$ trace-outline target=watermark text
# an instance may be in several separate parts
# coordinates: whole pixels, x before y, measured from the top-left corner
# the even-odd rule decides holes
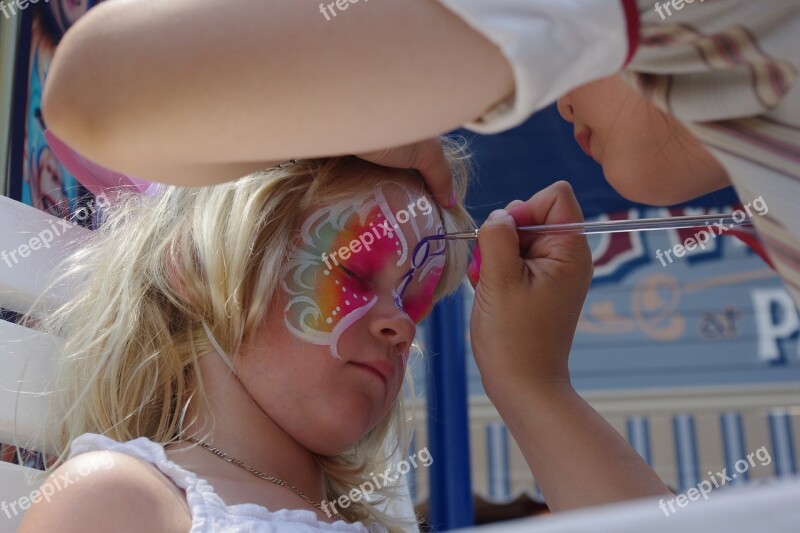
[[[54,495],[102,468],[108,470],[114,466],[113,456],[107,450],[97,454],[97,459],[90,462],[84,462],[76,470],[66,472],[48,480],[38,489],[33,490],[28,496],[24,496],[15,501],[9,502],[4,501],[0,502],[0,509],[10,520],[21,512],[27,511],[32,504],[36,504],[42,501],[49,503]]]
[[[330,518],[339,513],[336,508],[337,504],[342,509],[348,508],[352,502],[357,502],[363,499],[368,499],[369,495],[383,486],[389,486],[399,481],[402,475],[406,474],[413,468],[418,468],[417,459],[423,467],[429,467],[433,462],[433,458],[426,447],[411,455],[405,460],[399,462],[394,470],[395,474],[391,476],[393,469],[393,465],[390,465],[384,472],[380,472],[376,476],[374,472],[369,472],[373,478],[352,489],[348,494],[344,494],[335,500],[321,502],[322,509],[327,515]]]
[[[680,508],[685,508],[690,502],[699,500],[702,495],[704,500],[708,500],[711,491],[722,486],[748,471],[752,467],[756,466],[755,458],[759,461],[761,466],[767,466],[773,461],[765,445],[734,463],[734,472],[728,474],[726,468],[716,473],[708,472],[708,479],[704,479],[698,485],[687,490],[685,494],[680,494],[673,498],[667,500],[659,499],[659,507],[668,518],[677,512],[676,505]]]
[[[49,224],[50,227],[39,232],[36,236],[32,237],[25,243],[19,245],[16,249],[8,250],[0,250],[0,259],[10,268],[20,263],[21,260],[29,257],[33,251],[39,250],[43,248],[49,248],[54,239],[62,235],[76,226],[66,219],[60,219],[56,222],[52,220]],[[83,222],[95,212],[95,207],[103,208],[108,203],[107,199],[102,193],[89,202],[87,206],[82,207],[75,212],[70,218],[79,222]]]
[[[349,8],[350,4],[355,4],[359,2],[359,0],[336,0],[335,2],[331,2],[327,4],[323,3],[319,3],[319,12],[325,17],[326,21],[330,21],[337,16],[339,11],[344,11]],[[370,0],[364,0],[365,3]]]
[[[16,15],[18,11],[23,11],[31,4],[37,4],[40,0],[9,0],[6,3],[4,0],[0,0],[0,10],[7,20]],[[48,4],[50,0],[41,0]]]
[[[661,263],[663,268],[674,262],[673,255],[677,258],[681,258],[688,252],[695,251],[698,247],[705,251],[707,245],[711,240],[735,227],[735,224],[727,225],[724,223],[726,219],[722,216],[719,221],[713,223],[707,222],[704,224],[709,228],[695,233],[693,237],[686,239],[683,244],[677,244],[670,249],[665,250],[657,249],[656,253],[656,257]],[[755,214],[762,216],[768,213],[769,209],[762,196],[761,196],[743,206],[744,210],[737,210],[732,213],[730,217],[734,223],[739,224],[745,221],[748,217],[752,218],[754,214],[751,210],[751,206],[755,211]]]
[[[419,213],[427,216],[431,213],[433,208],[427,198],[422,196],[415,202],[408,203],[407,209],[401,209],[395,213],[395,218],[398,224],[392,225],[388,220],[384,220],[376,226],[372,224],[370,229],[360,234],[357,239],[353,239],[348,245],[340,248],[329,255],[323,252],[321,255],[321,259],[329,270],[333,270],[333,265],[339,266],[339,261],[346,261],[353,255],[358,254],[363,250],[370,251],[373,244],[385,236],[392,238],[395,232],[399,230],[399,224],[404,224]]]
[[[656,1],[655,6],[655,11],[658,13],[662,21],[673,14],[670,7],[676,11],[681,11],[686,4],[692,4],[696,0],[666,0],[660,3]],[[699,2],[703,4],[704,0],[697,0]],[[666,12],[666,15],[663,13]]]

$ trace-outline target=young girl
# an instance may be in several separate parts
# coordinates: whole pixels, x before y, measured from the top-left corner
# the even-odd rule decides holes
[[[63,280],[74,290],[72,298],[57,310],[38,310],[41,329],[64,337],[58,383],[61,454],[46,483],[57,487],[50,499],[31,506],[19,531],[394,531],[414,527],[414,517],[392,517],[382,510],[394,492],[377,473],[386,471],[395,453],[408,447],[402,389],[416,328],[435,302],[458,287],[466,267],[467,245],[435,238],[441,233],[474,227],[463,206],[443,212],[426,197],[421,178],[414,171],[392,170],[351,157],[303,161],[262,171],[228,184],[205,188],[163,187],[151,196],[126,194],[117,198],[92,238],[70,259]],[[455,147],[448,151],[456,175],[465,176],[466,163]]]

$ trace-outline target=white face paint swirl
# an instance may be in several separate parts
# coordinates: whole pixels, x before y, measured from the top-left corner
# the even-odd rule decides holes
[[[288,330],[300,340],[319,345],[329,345],[332,357],[339,358],[338,342],[345,330],[365,316],[379,300],[368,279],[392,265],[404,269],[411,269],[410,243],[415,244],[424,236],[436,233],[442,228],[436,222],[427,198],[413,198],[406,188],[385,182],[373,191],[356,195],[353,199],[322,207],[309,215],[300,228],[300,235],[281,273],[282,287],[288,298],[283,319]],[[425,277],[426,286],[435,285],[444,267],[444,255],[416,270],[412,276],[415,286]],[[428,305],[419,294],[407,310],[401,299],[395,298],[411,318]],[[402,209],[393,213],[385,193],[390,191],[393,201],[408,200]]]

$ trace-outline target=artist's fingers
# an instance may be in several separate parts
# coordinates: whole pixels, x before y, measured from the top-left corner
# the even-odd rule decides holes
[[[471,260],[467,272],[467,277],[473,288],[475,288],[480,278],[481,252],[479,243],[476,241],[473,247],[471,255]],[[523,204],[522,200],[514,199],[504,208],[507,212],[519,205]]]
[[[510,208],[509,212],[519,226],[583,222],[584,220],[580,206],[569,183],[565,181],[559,181],[536,193],[528,201],[519,203]],[[580,235],[538,235],[530,232],[520,231],[520,246],[522,250],[526,251],[525,256],[530,258],[540,255],[552,256],[567,248],[569,256],[573,256],[576,248],[588,247],[585,237]]]
[[[514,220],[506,210],[496,210],[490,214],[485,223],[481,226],[479,234],[480,256],[481,262],[478,266],[481,284],[494,293],[500,294],[510,286],[520,274],[522,270],[522,260],[520,256],[519,241]]]
[[[453,188],[453,177],[439,137],[399,147],[394,147],[363,154],[358,154],[358,157],[377,164],[397,168],[410,168],[419,171],[436,202],[445,207],[453,207],[458,201]]]

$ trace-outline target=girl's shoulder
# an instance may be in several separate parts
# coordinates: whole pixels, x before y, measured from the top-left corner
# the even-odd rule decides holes
[[[260,504],[244,503],[229,506],[218,496],[208,481],[171,460],[161,445],[143,437],[125,442],[118,442],[102,435],[87,433],[72,441],[70,458],[51,474],[39,490],[40,494],[24,519],[20,531],[29,532],[54,529],[60,531],[112,530],[117,531],[200,531],[318,531],[342,533],[369,533],[386,530],[376,525],[352,524],[340,520],[334,523],[320,522],[314,512],[301,509],[285,509],[269,510]]]
[[[180,490],[153,466],[146,461],[121,452],[109,450],[87,451],[73,457],[53,471],[39,488],[29,496],[33,504],[27,512],[19,530],[19,532],[53,530],[68,532],[103,530],[125,531],[187,531],[191,526],[191,519],[188,508]]]

